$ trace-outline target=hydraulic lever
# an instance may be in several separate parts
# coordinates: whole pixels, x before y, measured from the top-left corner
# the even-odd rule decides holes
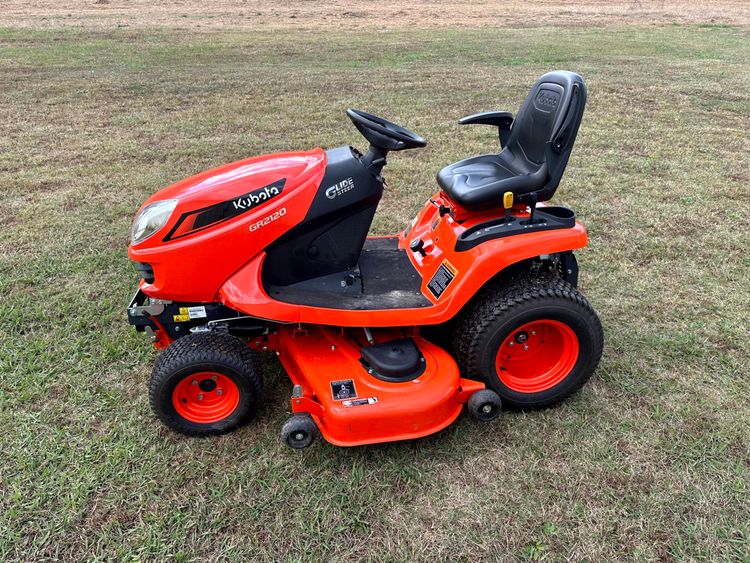
[[[530,201],[529,204],[530,214],[529,219],[527,225],[534,225],[534,216],[537,203],[537,192],[532,192],[529,196]]]
[[[510,212],[513,205],[514,200],[514,196],[513,192],[509,191],[504,193],[503,200],[503,204],[505,211],[505,223],[508,224],[513,220]]]

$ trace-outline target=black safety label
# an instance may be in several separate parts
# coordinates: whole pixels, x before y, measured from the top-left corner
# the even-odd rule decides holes
[[[352,399],[357,397],[355,386],[353,380],[343,380],[330,382],[333,398],[335,400],[339,400]]]
[[[428,288],[435,297],[439,298],[445,290],[455,278],[458,272],[458,270],[445,259],[428,283]]]

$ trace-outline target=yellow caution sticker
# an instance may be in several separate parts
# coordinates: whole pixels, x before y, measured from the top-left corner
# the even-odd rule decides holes
[[[179,310],[179,314],[180,316],[189,315],[189,308],[187,307],[180,307]]]
[[[179,315],[174,315],[173,317],[173,321],[176,322],[186,322],[190,320],[190,318],[188,314],[181,314]]]
[[[445,259],[442,264],[443,265],[450,271],[452,272],[454,276],[458,275],[458,269],[454,266],[446,259]]]

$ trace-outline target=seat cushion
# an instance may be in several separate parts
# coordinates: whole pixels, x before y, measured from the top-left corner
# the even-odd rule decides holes
[[[544,186],[547,179],[547,166],[536,166],[524,158],[517,158],[506,148],[501,154],[483,155],[465,159],[445,167],[437,174],[437,182],[447,195],[458,204],[468,209],[501,206],[504,192],[512,191],[516,196],[540,189]]]

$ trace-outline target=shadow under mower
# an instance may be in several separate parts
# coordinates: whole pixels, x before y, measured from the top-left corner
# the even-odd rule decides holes
[[[508,112],[484,112],[462,118],[458,123],[496,126],[500,143],[499,152],[468,158],[445,167],[436,175],[439,188],[404,231],[391,236],[367,237],[384,186],[382,174],[388,153],[427,146],[424,138],[380,117],[350,108],[346,113],[370,145],[364,155],[351,146],[253,157],[206,171],[165,188],[146,201],[135,218],[129,254],[142,278],[128,310],[129,321],[164,351],[156,361],[149,389],[151,407],[161,421],[178,432],[201,436],[228,432],[254,416],[263,397],[259,354],[275,352],[292,381],[291,417],[282,428],[282,441],[294,448],[307,447],[319,433],[332,444],[348,446],[416,438],[442,430],[458,417],[464,404],[477,419],[489,422],[506,409],[529,409],[550,406],[570,396],[590,378],[599,361],[603,344],[602,329],[596,313],[577,289],[578,267],[573,251],[587,245],[587,232],[570,209],[545,204],[555,193],[571,152],[583,114],[587,91],[581,76],[568,71],[546,73],[535,84],[515,118]]]

